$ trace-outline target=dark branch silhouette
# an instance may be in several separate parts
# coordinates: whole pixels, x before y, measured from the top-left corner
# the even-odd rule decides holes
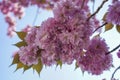
[[[107,55],[113,52],[119,48],[120,46],[120,44],[117,46],[112,50],[106,53],[106,55]]]
[[[88,17],[87,21],[91,20],[89,19],[91,18],[97,14],[103,6],[105,3],[106,2],[109,0],[104,0],[102,3],[93,14],[89,17]]]
[[[116,68],[112,75],[111,80],[115,77],[114,76],[118,69],[120,69],[120,66]]]
[[[97,31],[98,29],[103,27],[103,26],[107,24],[107,22],[106,22],[100,26],[93,31],[93,33]]]

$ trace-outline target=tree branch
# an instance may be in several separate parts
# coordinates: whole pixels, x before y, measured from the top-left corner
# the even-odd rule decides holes
[[[115,74],[118,69],[120,69],[120,66],[116,68],[112,75],[111,80],[113,79]]]
[[[97,31],[98,29],[103,27],[103,26],[107,24],[107,22],[106,22],[100,26],[93,31],[93,33]]]
[[[88,17],[87,21],[91,20],[89,19],[91,18],[97,14],[103,6],[105,3],[106,2],[109,0],[104,0],[102,3],[94,13],[89,17]]]
[[[113,52],[120,47],[120,44],[112,50],[106,53],[106,55],[107,55]]]
[[[36,14],[34,19],[33,22],[33,26],[35,26],[35,23],[37,19],[39,11],[39,8],[37,8]]]

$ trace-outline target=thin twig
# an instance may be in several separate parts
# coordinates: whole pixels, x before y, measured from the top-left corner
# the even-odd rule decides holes
[[[106,22],[100,26],[93,31],[93,33],[97,31],[98,29],[103,27],[103,26],[107,24],[107,22]]]
[[[120,69],[120,66],[116,68],[112,75],[111,80],[113,79],[115,74],[118,69]]]
[[[39,10],[39,8],[37,8],[36,14],[34,19],[33,22],[33,26],[34,26],[38,16]]]
[[[102,3],[94,13],[89,17],[88,17],[87,21],[91,20],[89,19],[91,18],[97,14],[103,6],[105,3],[106,2],[109,0],[104,0]]]
[[[96,0],[93,0],[92,11],[94,13],[95,1]]]
[[[113,52],[119,48],[120,46],[120,44],[112,50],[106,53],[106,55],[107,55]]]

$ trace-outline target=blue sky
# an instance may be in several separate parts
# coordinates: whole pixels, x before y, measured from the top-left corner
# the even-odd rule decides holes
[[[16,65],[14,65],[10,67],[8,66],[11,64],[12,60],[12,55],[14,51],[18,50],[19,49],[12,45],[13,44],[19,41],[18,37],[16,36],[12,37],[14,38],[8,38],[10,37],[6,36],[7,30],[7,25],[4,20],[4,16],[0,13],[0,46],[0,80],[101,80],[103,78],[107,78],[107,80],[111,77],[111,75],[115,69],[116,68],[111,68],[111,70],[109,71],[105,71],[104,74],[103,74],[99,76],[93,76],[85,72],[84,77],[80,69],[74,70],[74,64],[72,65],[63,65],[62,69],[61,70],[58,66],[56,69],[56,66],[48,67],[46,68],[44,67],[41,73],[40,78],[36,73],[35,71],[34,74],[32,69],[31,69],[27,71],[23,74],[22,71],[22,69],[15,72],[14,72]],[[110,47],[110,50],[117,46],[119,43],[120,45],[120,34],[117,32],[116,31],[115,27],[114,29],[109,31],[102,34],[100,35],[105,38]],[[32,25],[37,9],[36,7],[32,7],[26,10],[26,15],[22,20],[18,21],[17,29],[18,31],[22,29],[24,26],[28,24],[28,23]],[[51,11],[40,11],[39,15],[36,21],[36,25],[40,25],[42,21],[47,19],[49,16],[53,16]],[[120,65],[120,59],[117,58],[116,53],[117,51],[111,54],[114,54],[114,66],[117,67]],[[120,79],[120,76],[118,75],[120,71],[118,71],[115,76],[116,77]],[[102,15],[99,15],[98,18],[100,19]],[[105,11],[101,12],[104,13]],[[97,2],[96,6],[98,4]],[[105,7],[104,9],[106,9]]]

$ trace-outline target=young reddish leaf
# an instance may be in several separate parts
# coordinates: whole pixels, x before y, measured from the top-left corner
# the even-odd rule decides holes
[[[77,65],[77,61],[75,64],[75,71],[79,66]]]
[[[98,34],[97,34],[93,37],[95,38],[99,38],[100,37],[100,33]]]
[[[18,36],[21,40],[24,40],[25,36],[26,38],[27,33],[25,32],[16,32]]]
[[[39,75],[43,67],[43,65],[40,59],[38,63],[38,64],[32,66],[34,70],[36,70]]]
[[[59,67],[62,68],[62,61],[58,60],[57,62],[57,66],[61,66]]]
[[[19,42],[15,44],[13,44],[19,48],[23,46],[27,46],[27,43],[24,41],[20,41],[22,42]]]
[[[116,28],[119,33],[120,33],[120,25],[117,25]]]
[[[27,70],[31,68],[33,66],[29,66],[25,65],[21,62],[19,62],[18,64],[17,62],[17,67],[15,71],[17,71],[19,69],[23,68],[24,69],[23,73]]]
[[[27,70],[31,68],[33,66],[30,66],[24,65],[24,69],[23,73]]]
[[[14,58],[11,65],[16,64],[20,62],[19,59],[19,55],[17,53],[14,57]]]
[[[106,12],[103,17],[102,20],[105,21],[106,21],[106,18],[107,12]]]
[[[19,62],[18,64],[17,62],[17,67],[15,71],[18,71],[16,70],[20,69],[24,67],[24,64],[21,62]]]
[[[105,31],[111,30],[112,29],[114,25],[111,23],[109,23],[105,25]]]

